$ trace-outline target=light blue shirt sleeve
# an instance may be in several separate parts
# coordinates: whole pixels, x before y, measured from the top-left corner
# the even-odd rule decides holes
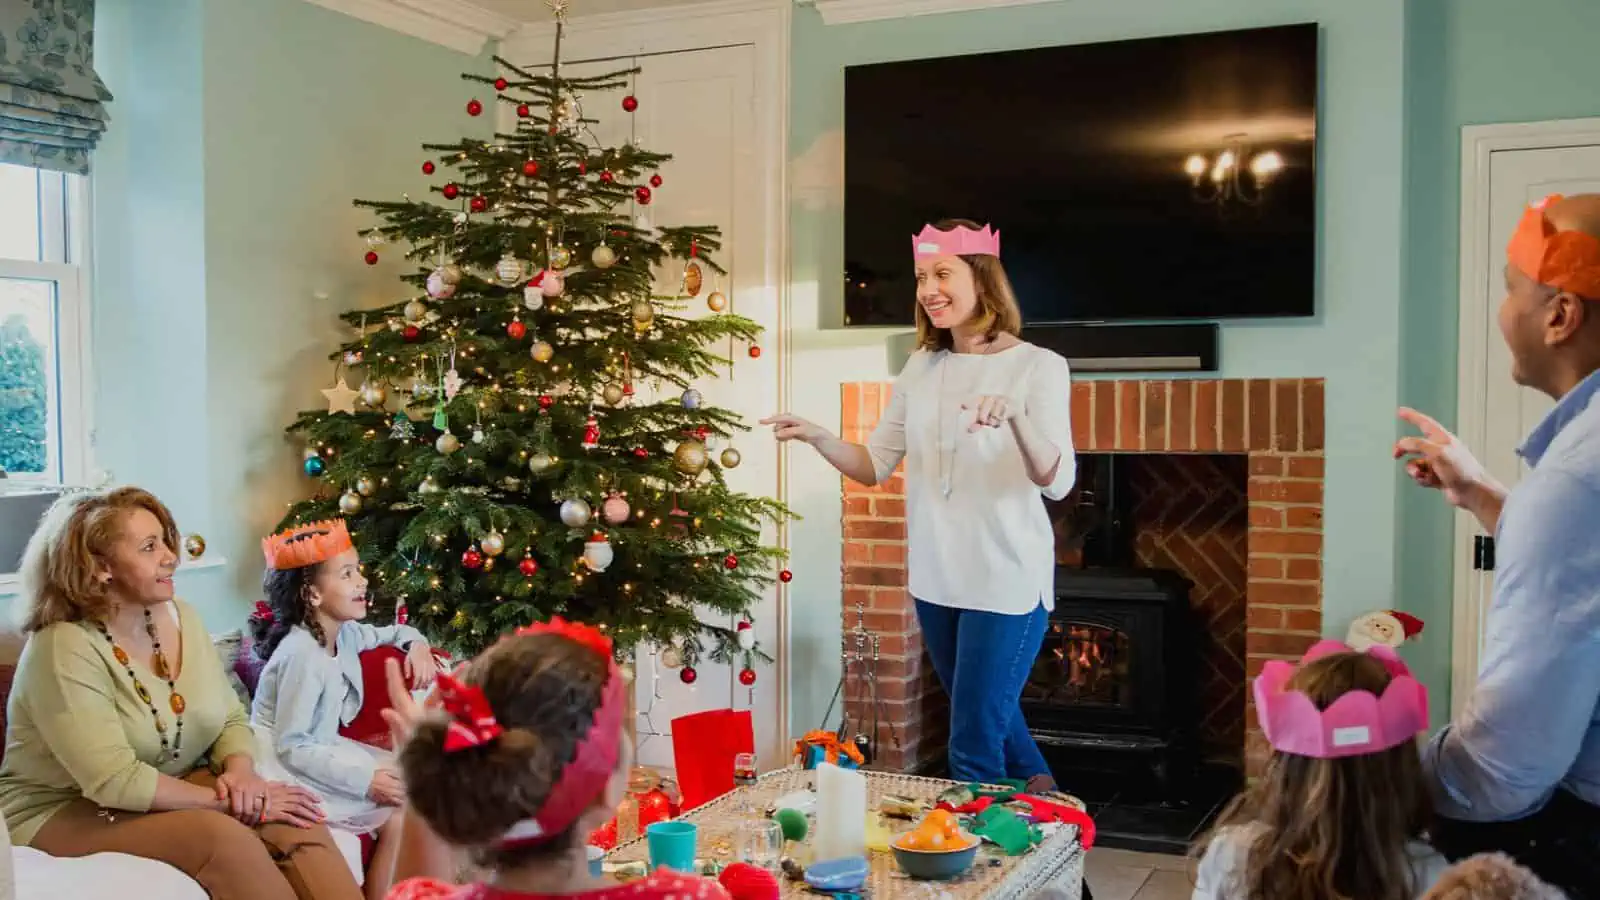
[[[1600,699],[1600,493],[1590,484],[1559,468],[1540,469],[1521,483],[1506,504],[1498,527],[1494,596],[1485,622],[1485,640],[1478,681],[1462,712],[1424,748],[1423,760],[1431,779],[1437,811],[1441,816],[1468,821],[1502,821],[1521,818],[1543,807],[1582,754],[1600,750],[1585,746]]]
[[[418,641],[426,642],[424,635],[416,629],[408,625],[374,626],[352,621],[344,624],[341,628],[341,632],[348,632],[353,638],[352,650],[357,653],[363,653],[381,646],[391,645],[402,647]],[[339,651],[346,649],[341,646]]]
[[[365,797],[376,771],[378,761],[373,754],[338,735],[339,719],[338,711],[345,689],[342,676],[334,666],[309,658],[284,659],[281,665],[276,695],[276,715],[272,730],[275,751],[284,767],[313,787],[355,797]]]

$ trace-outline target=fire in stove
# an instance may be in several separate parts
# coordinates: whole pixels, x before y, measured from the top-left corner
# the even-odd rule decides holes
[[[1094,625],[1058,621],[1051,624],[1044,651],[1038,658],[1025,689],[1025,698],[1046,703],[1068,705],[1119,705],[1127,701],[1129,658],[1127,636],[1116,630]]]

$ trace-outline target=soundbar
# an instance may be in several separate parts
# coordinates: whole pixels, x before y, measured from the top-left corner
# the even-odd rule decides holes
[[[1139,325],[1117,324],[1082,324],[1025,326],[1022,335],[1025,340],[1064,356],[1075,372],[1213,372],[1218,370],[1219,327],[1216,323],[1200,323]]]

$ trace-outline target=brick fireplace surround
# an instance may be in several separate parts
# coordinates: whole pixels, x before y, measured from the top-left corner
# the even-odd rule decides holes
[[[1322,509],[1324,490],[1324,382],[1320,379],[1242,379],[1238,380],[1109,380],[1075,383],[1072,404],[1074,442],[1079,453],[1239,455],[1247,459],[1247,580],[1244,592],[1244,674],[1255,676],[1268,658],[1295,658],[1322,634]],[[877,767],[911,771],[937,758],[947,736],[948,703],[926,658],[907,586],[903,468],[884,484],[870,488],[843,479],[843,618],[846,631],[856,626],[858,605],[864,608],[867,627],[882,636],[878,691],[885,721],[893,723],[900,746],[896,749],[887,723],[879,730]],[[892,386],[886,383],[842,384],[842,434],[847,440],[864,441],[886,406]],[[1247,705],[1243,756],[1247,773],[1258,772],[1266,750]],[[858,701],[847,703],[852,721],[872,721],[871,711]]]

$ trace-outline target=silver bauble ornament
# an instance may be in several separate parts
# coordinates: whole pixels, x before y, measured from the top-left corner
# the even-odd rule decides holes
[[[703,404],[703,395],[697,389],[689,388],[684,391],[680,398],[683,407],[692,410],[697,409]]]
[[[496,266],[496,274],[502,283],[509,285],[522,281],[526,274],[526,268],[523,262],[508,252],[499,261]]]
[[[413,324],[419,323],[426,317],[428,310],[427,306],[419,300],[412,300],[407,303],[403,309],[403,315],[406,321]]]
[[[339,509],[342,514],[347,516],[354,515],[360,512],[363,506],[363,501],[361,495],[354,491],[346,491],[340,497],[338,503]]]
[[[537,311],[543,308],[545,304],[545,299],[541,288],[535,286],[529,285],[524,287],[523,292],[523,303],[524,307],[531,311]]]
[[[586,501],[580,498],[572,498],[563,502],[560,507],[559,514],[562,522],[569,527],[576,528],[583,528],[589,523],[592,513],[590,506]]]
[[[591,254],[591,262],[597,269],[607,269],[616,263],[616,252],[606,244],[600,244],[594,248]]]
[[[438,269],[429,275],[426,282],[426,291],[429,296],[437,300],[449,299],[456,291],[458,282],[446,280],[443,276],[443,269]]]
[[[418,493],[426,495],[437,494],[443,489],[432,476],[427,476],[421,483],[418,488]]]
[[[369,383],[361,388],[361,399],[364,404],[375,409],[383,407],[387,400],[387,390],[382,385]]]
[[[550,268],[559,270],[567,267],[571,261],[571,253],[569,249],[563,246],[557,246],[551,251],[549,260]]]
[[[685,440],[678,445],[674,453],[674,465],[680,472],[690,475],[697,475],[704,471],[708,462],[707,450],[704,444],[696,440]]]
[[[655,309],[649,301],[641,299],[635,302],[631,308],[631,315],[636,328],[643,330],[648,328],[653,322],[655,315]]]
[[[460,449],[461,444],[458,438],[449,432],[445,432],[439,435],[435,442],[435,447],[438,452],[445,455],[452,454]]]
[[[607,405],[616,406],[622,403],[625,397],[624,389],[619,385],[615,384],[606,384],[602,390],[602,398]]]
[[[530,349],[530,356],[536,361],[542,363],[547,363],[553,358],[554,352],[553,346],[547,342],[542,340],[538,340],[533,343]]]
[[[378,486],[377,482],[370,476],[361,476],[356,482],[356,491],[364,497],[371,497],[376,493]]]
[[[720,456],[720,462],[723,467],[729,469],[736,468],[742,461],[742,456],[739,451],[730,447],[723,450]]]
[[[483,554],[490,557],[499,556],[504,550],[505,546],[503,536],[497,532],[492,531],[480,540],[480,548]]]
[[[547,453],[537,452],[529,456],[527,465],[530,471],[535,474],[539,474],[544,472],[551,468],[555,463],[555,459]]]

